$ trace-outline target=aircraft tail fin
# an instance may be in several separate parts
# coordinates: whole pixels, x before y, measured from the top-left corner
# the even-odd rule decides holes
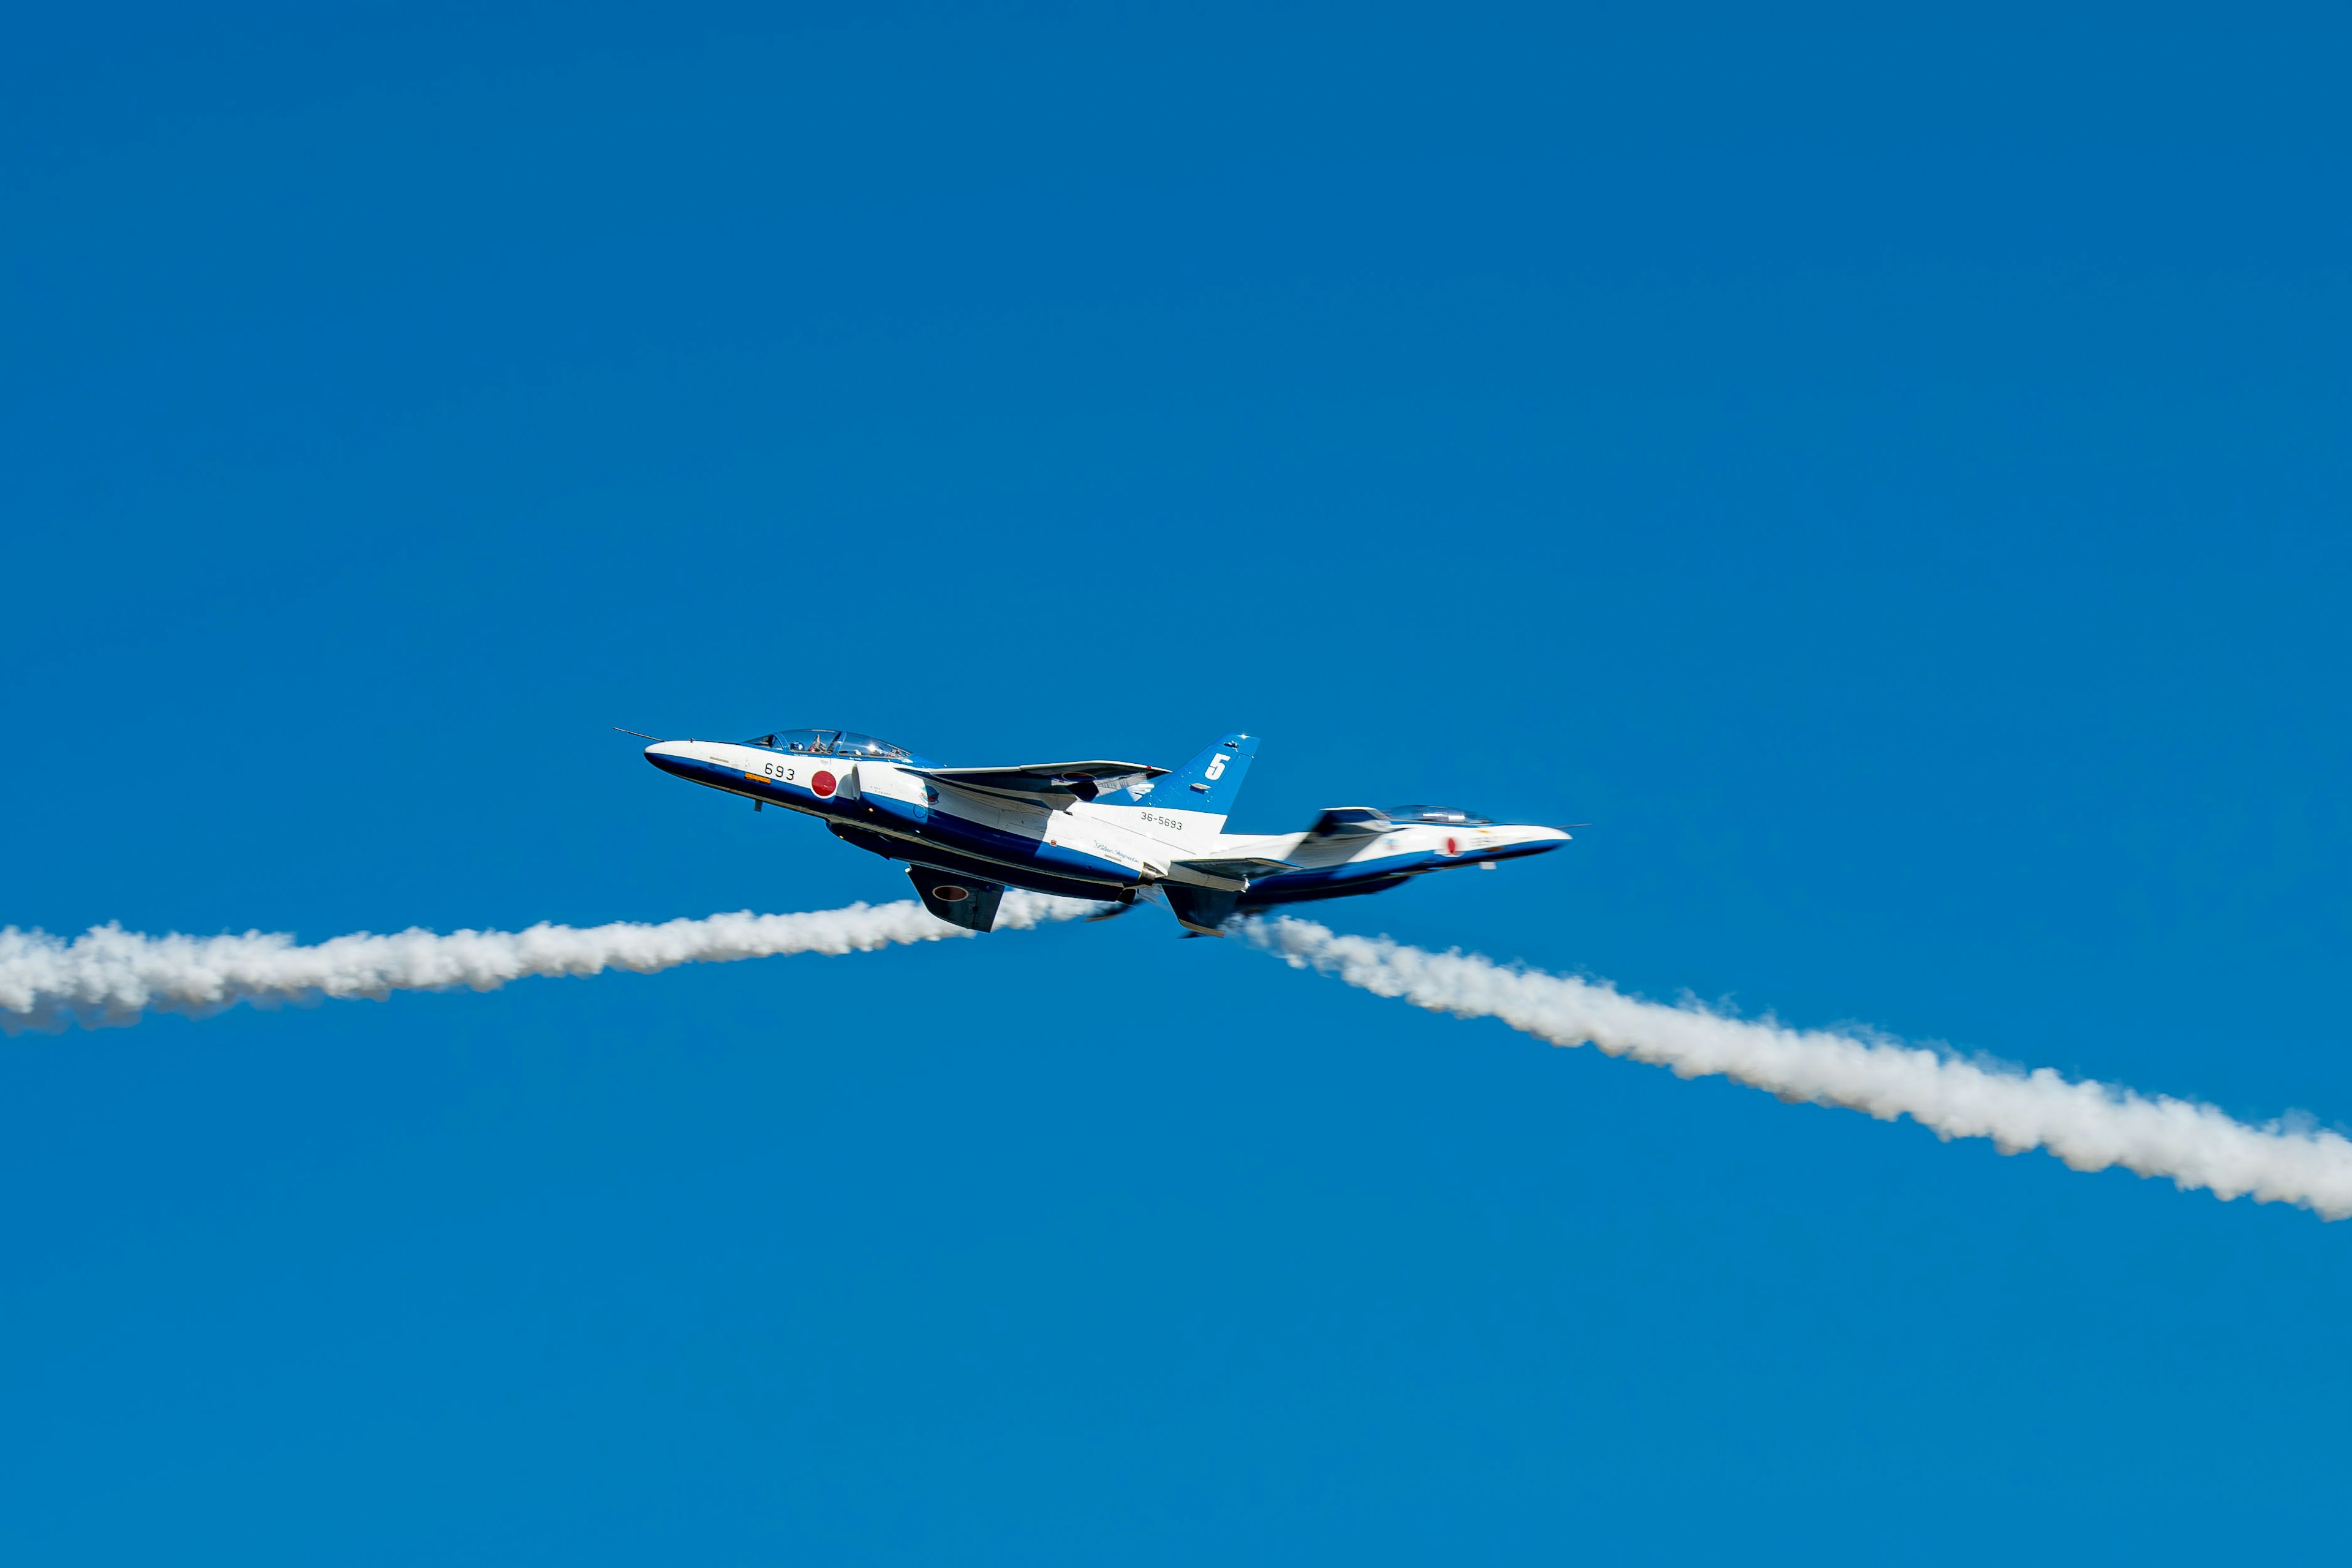
[[[1221,819],[1228,816],[1255,752],[1257,737],[1237,732],[1223,736],[1183,767],[1154,782],[1152,803],[1170,808],[1204,813]]]

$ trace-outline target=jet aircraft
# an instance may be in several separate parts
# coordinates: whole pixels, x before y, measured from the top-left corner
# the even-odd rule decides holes
[[[824,728],[773,731],[742,742],[657,742],[644,752],[652,765],[692,783],[818,817],[845,843],[905,863],[924,906],[941,920],[982,932],[991,930],[1005,887],[1130,907],[1142,897],[1164,901],[1189,934],[1217,934],[1235,916],[1293,902],[1380,892],[1421,875],[1549,852],[1570,837],[1559,827],[1497,824],[1463,811],[1430,806],[1327,808],[1305,832],[1233,836],[1223,828],[1258,742],[1247,733],[1226,734],[1179,771],[1109,759],[993,766],[943,766],[872,736]]]

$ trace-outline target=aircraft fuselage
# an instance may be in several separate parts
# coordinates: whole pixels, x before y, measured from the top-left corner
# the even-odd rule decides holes
[[[817,754],[759,742],[661,742],[645,749],[648,762],[675,776],[754,801],[820,818],[844,841],[914,866],[1056,895],[1128,902],[1144,889],[1161,888],[1186,924],[1207,930],[1217,921],[1188,913],[1202,898],[1227,912],[1381,890],[1417,875],[1545,853],[1570,837],[1554,826],[1490,824],[1456,813],[1436,815],[1450,819],[1398,821],[1360,807],[1371,826],[1339,834],[1232,835],[1222,831],[1224,816],[1192,808],[1183,794],[1154,792],[1150,782],[1106,793],[1105,798],[1032,798],[947,782],[921,759]],[[1216,779],[1223,763],[1212,752],[1204,778]]]

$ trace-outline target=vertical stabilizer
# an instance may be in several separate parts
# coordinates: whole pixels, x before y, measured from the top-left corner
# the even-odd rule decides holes
[[[1228,816],[1258,744],[1256,737],[1238,732],[1224,736],[1177,771],[1156,780],[1143,803],[1158,808],[1202,813],[1216,819],[1212,830],[1222,830],[1223,821]]]

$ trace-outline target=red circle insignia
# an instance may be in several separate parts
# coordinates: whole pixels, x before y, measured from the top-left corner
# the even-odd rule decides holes
[[[1449,837],[1444,842],[1444,853],[1449,857],[1458,854],[1458,847],[1457,840]]]
[[[829,772],[820,771],[812,775],[811,789],[819,797],[830,797],[835,794],[837,784],[835,775]]]

